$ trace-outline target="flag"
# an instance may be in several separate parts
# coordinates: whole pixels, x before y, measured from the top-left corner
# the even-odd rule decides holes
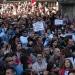
[[[34,2],[34,0],[31,0],[32,5]]]

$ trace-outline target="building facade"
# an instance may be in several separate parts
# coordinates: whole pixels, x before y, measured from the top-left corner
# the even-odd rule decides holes
[[[66,13],[69,17],[71,20],[72,22],[74,20],[75,16],[75,0],[58,0],[59,4],[59,8],[61,12],[62,16]]]

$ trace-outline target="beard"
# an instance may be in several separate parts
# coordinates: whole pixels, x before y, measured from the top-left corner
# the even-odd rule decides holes
[[[37,60],[38,63],[42,63],[42,60]]]

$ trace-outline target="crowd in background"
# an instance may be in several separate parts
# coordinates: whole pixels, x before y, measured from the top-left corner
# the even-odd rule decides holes
[[[48,8],[47,3],[47,2],[42,5],[41,3],[36,3],[32,4],[29,2],[26,2],[22,3],[12,3],[2,4],[0,11],[0,75],[75,75],[75,22],[71,22],[69,18],[69,17],[65,11],[64,16],[61,15],[60,11],[56,11],[58,10]],[[41,25],[40,26],[39,29],[41,26],[42,23],[43,25],[43,29],[41,30],[35,31],[33,25],[33,24],[37,23]],[[61,25],[55,25],[55,19],[62,20],[63,20],[63,24]]]

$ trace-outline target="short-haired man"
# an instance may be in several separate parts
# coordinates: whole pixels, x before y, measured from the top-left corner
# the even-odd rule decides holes
[[[46,70],[47,64],[46,62],[42,60],[42,55],[43,54],[39,53],[35,56],[37,57],[37,62],[35,62],[32,66],[32,70],[34,74],[35,75],[36,74],[40,74],[44,71]]]
[[[46,47],[44,47],[43,52],[43,56],[44,60],[48,63],[49,60],[51,56],[50,55],[50,50],[48,46]]]
[[[65,56],[67,57],[71,57],[71,55],[72,55],[75,48],[74,43],[74,41],[70,38],[68,39],[67,40],[67,45],[64,49]]]
[[[9,67],[7,67],[6,70],[6,74],[4,75],[17,75],[14,73],[16,73],[14,69],[15,68]]]
[[[64,59],[65,58],[61,57],[61,53],[59,48],[55,48],[54,51],[54,56],[51,57],[49,61],[50,62],[54,63],[56,66],[54,69],[52,69],[55,74],[58,75],[58,73],[60,70],[62,64],[64,60]]]

